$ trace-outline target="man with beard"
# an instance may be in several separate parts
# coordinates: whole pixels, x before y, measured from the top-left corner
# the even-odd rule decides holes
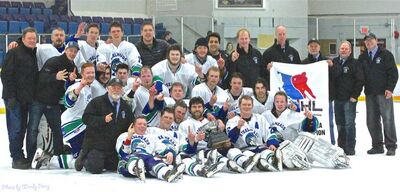
[[[154,76],[158,76],[162,79],[164,84],[170,89],[174,82],[180,82],[185,87],[183,89],[187,96],[189,96],[190,92],[194,85],[201,83],[197,75],[202,75],[202,73],[196,74],[195,68],[191,65],[183,64],[181,63],[182,55],[181,46],[175,44],[168,47],[167,52],[167,59],[161,61],[152,67],[152,71]]]
[[[115,78],[110,80],[107,86],[107,93],[101,96],[95,98],[89,102],[83,114],[82,122],[87,125],[81,152],[75,163],[76,170],[81,170],[83,166],[87,171],[94,174],[98,174],[102,173],[104,169],[112,171],[116,171],[117,168],[118,158],[117,154],[114,148],[118,136],[127,131],[127,128],[133,120],[132,108],[122,99],[121,99],[123,91],[123,84],[121,80]]]
[[[208,43],[206,38],[198,38],[196,42],[192,53],[185,56],[187,63],[192,65],[195,66],[196,71],[201,79],[205,80],[205,75],[209,69],[209,68],[214,67],[212,66],[218,67],[217,61],[209,55],[207,55],[208,53]]]
[[[184,121],[187,115],[187,104],[182,100],[180,100],[176,102],[174,108],[174,122],[172,124],[170,129],[174,131],[177,131],[180,124],[181,123]]]

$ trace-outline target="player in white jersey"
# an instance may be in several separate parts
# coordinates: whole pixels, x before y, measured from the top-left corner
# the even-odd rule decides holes
[[[207,81],[195,86],[192,91],[192,97],[201,97],[205,103],[207,111],[208,118],[210,118],[209,115],[210,114],[215,118],[225,120],[229,107],[229,103],[227,102],[229,99],[228,94],[221,88],[217,85],[219,81],[219,77],[220,73],[218,67],[211,67],[207,73]]]
[[[229,98],[228,102],[230,106],[229,111],[228,109],[229,114],[230,112],[238,114],[240,112],[238,103],[240,98],[245,95],[251,96],[253,95],[253,91],[252,89],[247,87],[243,87],[243,77],[240,73],[236,72],[231,75],[230,86],[232,88],[224,90],[226,91]]]
[[[183,100],[178,100],[173,107],[174,111],[174,120],[172,124],[170,129],[174,131],[178,131],[179,130],[179,126],[186,118],[187,120],[188,114],[187,110],[188,106]]]
[[[214,149],[213,150],[207,147],[208,143],[206,141],[206,130],[210,122],[208,119],[203,117],[204,108],[204,104],[203,100],[199,97],[193,97],[189,103],[189,108],[191,116],[184,121],[179,125],[179,131],[188,138],[195,138],[196,143],[195,145],[196,147],[197,157],[193,157],[184,158],[183,161],[186,165],[186,169],[185,172],[190,175],[197,176],[199,175],[200,166],[194,166],[199,164],[203,165],[208,164],[220,164],[220,169],[230,170],[237,172],[244,172],[244,170],[240,167],[233,161],[227,160],[229,159],[225,157],[227,152],[231,146],[230,142],[224,144],[224,147],[218,150]],[[219,131],[223,131],[225,127],[221,120],[217,120],[218,127]],[[204,153],[207,153],[207,162],[205,162]]]
[[[72,152],[74,158],[77,158],[81,149],[81,145],[83,140],[86,127],[86,125],[82,123],[82,116],[85,109],[87,105],[93,98],[97,97],[106,93],[106,90],[98,84],[94,84],[95,80],[95,65],[91,63],[87,63],[82,65],[81,69],[82,79],[69,87],[66,91],[64,98],[64,104],[67,109],[66,111],[62,113],[61,118],[62,130],[64,141],[70,144]]]
[[[253,104],[253,100],[250,96],[246,95],[239,98],[239,104],[240,114],[228,120],[226,130],[229,137],[235,148],[230,149],[227,154],[228,158],[234,160],[248,172],[256,165],[259,170],[268,171],[274,171],[278,170],[278,165],[274,165],[273,159],[274,155],[273,151],[269,150],[267,141],[269,134],[269,125],[266,120],[262,115],[252,113]]]
[[[267,111],[262,114],[270,125],[270,135],[268,139],[268,142],[271,146],[273,150],[278,147],[281,142],[285,140],[294,141],[298,135],[300,131],[308,132],[312,133],[316,133],[319,122],[317,118],[306,108],[304,114],[293,110],[288,109],[288,99],[286,93],[282,91],[278,91],[274,96],[274,106],[272,110]]]
[[[273,95],[270,94],[268,90],[268,86],[265,80],[261,78],[258,78],[256,81],[255,85],[253,87],[253,93],[254,93],[252,97],[253,99],[253,113],[261,114],[264,112],[273,108]]]
[[[161,180],[165,180],[168,182],[174,181],[180,177],[185,169],[185,165],[181,163],[173,167],[168,166],[168,164],[172,164],[174,155],[172,150],[168,148],[156,138],[156,135],[150,134],[147,131],[147,123],[145,117],[137,117],[126,132],[120,135],[117,140],[116,149],[119,155],[118,172],[124,176],[128,177],[132,176],[136,176],[143,181],[145,180],[145,172],[149,172],[152,175]],[[166,157],[167,163],[160,159],[156,156],[161,156]]]
[[[185,55],[185,59],[187,63],[188,64],[192,65],[196,68],[196,72],[199,73],[203,73],[198,76],[204,80],[205,80],[204,76],[210,68],[214,66],[218,67],[217,61],[212,57],[213,56],[208,55],[208,42],[206,38],[198,38],[195,44],[195,47],[192,53]]]
[[[151,70],[148,66],[143,66],[140,72],[140,76],[141,84],[134,94],[134,98],[136,105],[134,112],[135,117],[141,116],[145,116],[149,126],[154,126],[158,124],[160,116],[159,112],[165,107],[164,95],[169,95],[169,92],[165,85],[163,85],[161,80],[157,77],[153,77]]]
[[[175,44],[167,48],[167,59],[161,61],[152,67],[152,71],[154,76],[158,76],[162,79],[164,84],[170,89],[174,82],[181,82],[184,87],[185,92],[187,97],[190,96],[191,89],[196,85],[200,83],[200,79],[199,79],[194,66],[186,64],[182,64],[181,61],[182,53],[180,45]]]
[[[111,65],[112,76],[115,76],[116,66],[122,63],[127,63],[133,75],[139,76],[139,71],[142,65],[140,59],[140,55],[135,45],[122,39],[123,37],[123,28],[121,24],[117,22],[110,23],[109,34],[112,38],[112,43],[100,45],[98,49],[99,59],[97,64],[98,70],[102,71],[106,65]]]
[[[84,64],[80,62],[96,64],[98,60],[98,56],[97,49],[100,45],[104,44],[104,41],[100,40],[99,41],[100,30],[99,26],[97,24],[93,23],[87,25],[86,32],[87,37],[86,40],[80,40],[80,37],[85,34],[85,31],[86,23],[83,22],[79,24],[76,34],[73,35],[68,38],[67,38],[66,42],[73,41],[74,41],[78,42],[80,50],[80,58],[76,57],[75,62],[79,69],[80,69],[80,65]]]

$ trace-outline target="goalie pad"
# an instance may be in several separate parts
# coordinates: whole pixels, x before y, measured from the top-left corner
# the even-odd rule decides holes
[[[330,143],[320,138],[315,135],[305,132],[301,132],[294,142],[307,156],[311,162],[315,161],[329,168],[349,168],[349,158],[345,155],[344,150],[340,148],[330,144]]]
[[[289,169],[293,169],[302,170],[309,169],[311,166],[306,155],[302,150],[289,140],[284,140],[280,145],[276,153],[280,155],[282,159],[283,164]]]

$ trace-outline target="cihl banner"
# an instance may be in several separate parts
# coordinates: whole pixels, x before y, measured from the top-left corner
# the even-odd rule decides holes
[[[270,72],[270,85],[271,93],[274,93],[278,91],[285,91],[289,98],[289,100],[295,101],[299,104],[300,110],[303,113],[307,107],[318,119],[320,123],[317,130],[317,135],[330,143],[329,116],[329,92],[328,63],[325,61],[320,61],[310,64],[290,64],[274,62]]]

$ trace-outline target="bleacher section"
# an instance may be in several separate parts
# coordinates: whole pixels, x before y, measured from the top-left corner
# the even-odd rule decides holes
[[[0,1],[0,35],[5,34],[20,34],[24,28],[30,26],[36,28],[39,34],[42,33],[51,33],[52,29],[59,26],[64,29],[67,34],[73,34],[75,33],[80,22],[93,23],[99,24],[101,35],[108,35],[108,28],[111,22],[116,21],[121,23],[124,28],[124,35],[140,35],[140,27],[143,22],[152,22],[152,18],[134,18],[110,17],[92,16],[94,17],[86,16],[73,16],[53,14],[52,9],[46,7],[43,2],[24,2],[4,1]],[[5,52],[5,38],[0,36],[0,67],[2,63]],[[166,30],[162,23],[157,23],[155,29],[156,38],[160,38]]]

